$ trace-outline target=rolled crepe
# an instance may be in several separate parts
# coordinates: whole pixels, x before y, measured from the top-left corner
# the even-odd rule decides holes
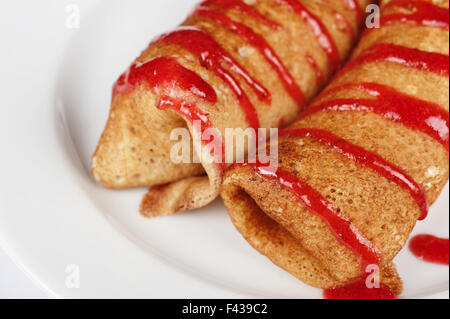
[[[154,40],[118,80],[114,87],[110,115],[105,129],[92,160],[93,176],[106,187],[114,189],[147,186],[153,186],[145,197],[141,205],[141,212],[146,216],[166,215],[207,205],[218,196],[225,165],[204,160],[201,135],[209,128],[221,134],[221,143],[226,143],[225,128],[272,128],[291,123],[303,108],[346,57],[356,39],[364,10],[369,0],[337,0],[317,1],[276,0],[242,1],[238,0],[206,0],[198,6],[181,27]],[[193,151],[201,159],[200,163],[177,163],[170,158],[171,150],[178,145],[179,140],[171,140],[171,133],[177,128],[186,128],[190,132]],[[195,120],[201,124],[199,129],[194,126]]]
[[[288,129],[280,131],[279,144],[279,168],[271,167],[258,162],[237,164],[226,172],[221,194],[234,224],[251,245],[278,265],[311,286],[327,289],[357,284],[365,277],[368,266],[375,265],[381,269],[381,282],[395,295],[402,291],[402,283],[392,263],[393,259],[405,245],[417,221],[426,218],[429,205],[435,201],[449,178],[449,56],[448,1],[399,1],[382,1],[381,28],[366,31],[350,62],[339,72],[330,84],[301,116]]]

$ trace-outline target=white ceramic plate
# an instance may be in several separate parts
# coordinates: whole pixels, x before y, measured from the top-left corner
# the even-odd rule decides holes
[[[0,203],[0,244],[18,264],[53,295],[58,297],[217,298],[319,298],[322,291],[308,287],[273,265],[249,246],[231,224],[222,202],[218,200],[212,205],[196,211],[171,217],[148,220],[139,215],[137,207],[144,190],[108,191],[93,183],[89,173],[89,160],[107,117],[112,83],[154,36],[177,25],[192,8],[196,0],[107,0],[33,1],[17,0],[2,4],[0,15],[1,110],[0,125],[1,152]],[[395,259],[405,283],[404,298],[448,297],[448,268],[417,261],[406,249]],[[448,187],[430,213],[430,219],[417,225],[416,233],[428,232],[448,237],[449,192]],[[80,29],[67,28],[77,24],[73,17],[78,7],[81,15]],[[79,270],[79,289],[73,280]]]

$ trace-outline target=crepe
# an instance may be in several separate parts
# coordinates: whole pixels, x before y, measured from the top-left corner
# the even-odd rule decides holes
[[[110,115],[92,160],[92,173],[95,179],[106,187],[113,189],[152,186],[140,205],[142,214],[149,217],[171,214],[204,206],[218,196],[226,163],[213,163],[205,156],[200,132],[210,129],[219,134],[223,145],[227,143],[225,128],[274,128],[291,123],[347,56],[357,38],[365,6],[372,1],[367,0],[317,1],[275,0],[243,1],[235,0],[208,0],[201,3],[179,28],[154,40],[118,80],[114,87]],[[187,128],[191,137],[184,142],[191,145],[190,160],[180,163],[173,160],[171,153],[180,140],[170,138],[177,128]],[[194,126],[195,120],[201,124],[199,130]],[[202,157],[198,164],[193,159]],[[235,154],[240,157],[246,154]]]
[[[380,269],[381,285],[395,296],[402,291],[402,282],[393,264],[393,259],[405,245],[417,221],[426,218],[428,208],[438,197],[449,178],[449,58],[448,1],[382,1],[381,29],[366,30],[351,59],[335,77],[327,88],[310,105],[291,126],[279,133],[279,164],[277,168],[253,161],[235,165],[226,172],[221,193],[234,225],[252,246],[279,266],[309,285],[324,289],[343,287],[364,282],[374,265]]]

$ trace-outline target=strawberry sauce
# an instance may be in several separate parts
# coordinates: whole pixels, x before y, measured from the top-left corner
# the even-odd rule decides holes
[[[178,89],[188,93],[188,94],[212,104],[217,103],[217,96],[214,89],[199,76],[194,72],[180,65],[174,58],[168,57],[158,57],[142,63],[138,62],[133,63],[126,72],[123,73],[116,82],[113,89],[113,95],[119,94],[124,95],[132,92],[136,87],[145,83],[151,90],[169,90]]]
[[[385,86],[373,83],[344,84],[331,89],[321,95],[346,89],[360,89],[372,96],[372,99],[343,99],[328,101],[310,108],[302,116],[325,110],[332,111],[361,111],[377,113],[388,119],[422,132],[432,137],[449,151],[449,126],[448,113],[438,105],[412,97]],[[282,169],[274,169],[261,164],[246,164],[237,165],[251,166],[260,176],[277,181],[280,185],[294,194],[300,202],[312,212],[323,218],[339,241],[359,256],[363,266],[369,264],[379,264],[381,255],[373,244],[365,238],[347,218],[333,208],[331,204],[314,189],[292,174]],[[377,155],[340,138],[325,130],[311,129],[293,129],[280,132],[280,136],[301,137],[312,138],[360,164],[368,167],[387,179],[408,191],[418,204],[421,212],[420,220],[426,218],[428,211],[427,197],[422,187],[401,169]],[[389,62],[448,77],[449,73],[449,60],[447,55],[422,51],[393,44],[375,44],[364,53],[349,63],[340,71],[339,75],[363,64],[374,62]],[[412,13],[392,14],[382,18],[382,24],[387,25],[395,22],[410,23],[440,28],[448,28],[448,11],[423,1],[409,1],[399,0],[389,4],[411,9]],[[411,240],[410,249],[417,256],[427,261],[448,265],[449,253],[448,239],[442,239],[427,235],[420,235]],[[378,289],[369,289],[363,281],[349,285],[324,291],[324,297],[330,299],[392,299],[397,298],[388,287],[383,285]],[[276,0],[287,5],[305,19],[318,37],[322,46],[327,53],[330,61],[336,61],[337,50],[333,49],[333,43],[324,27],[316,23],[314,17],[300,2],[293,0]],[[354,0],[346,0],[347,6],[358,11],[358,2]]]
[[[323,295],[325,299],[396,299],[396,297],[393,293],[388,286],[381,284],[379,288],[367,288],[367,287],[364,281],[333,289],[324,290]]]
[[[213,88],[194,72],[191,71],[180,65],[175,59],[168,57],[159,57],[150,60],[144,63],[137,62],[133,63],[127,71],[123,73],[115,84],[113,89],[114,95],[118,94],[123,95],[130,93],[140,85],[147,85],[153,92],[158,92],[161,96],[156,106],[159,109],[171,109],[182,115],[192,123],[196,121],[200,122],[200,136],[208,129],[213,129],[214,127],[210,121],[209,116],[203,112],[197,107],[195,102],[200,100],[206,103],[213,104],[217,102],[217,97]],[[182,91],[183,96],[187,93],[188,97],[176,98],[166,95],[175,92],[178,90]],[[222,147],[222,141],[209,140],[202,143],[216,143],[214,147]],[[225,168],[224,161],[218,161],[218,165],[221,171]],[[191,100],[188,103],[187,98]]]
[[[428,213],[428,204],[425,193],[422,187],[418,184],[401,169],[390,163],[379,156],[358,146],[344,140],[325,130],[313,129],[293,129],[291,130],[284,130],[279,133],[280,136],[297,137],[308,137],[313,138],[322,144],[326,145],[340,153],[346,157],[360,164],[370,168],[390,181],[405,189],[410,193],[417,203],[421,211],[421,215],[420,220],[425,219]]]
[[[190,27],[183,27],[162,36],[155,42],[177,45],[197,56],[201,64],[220,78],[229,86],[239,101],[242,109],[246,116],[247,121],[252,128],[256,129],[260,127],[256,109],[243,89],[232,73],[231,70],[242,78],[255,92],[261,101],[266,103],[270,103],[271,97],[269,92],[257,81],[228,53],[207,33],[201,29]],[[229,71],[223,66],[228,66]]]
[[[331,203],[327,201],[324,197],[306,183],[287,171],[280,168],[276,169],[267,166],[267,164],[257,163],[244,163],[239,165],[251,167],[259,175],[268,179],[276,180],[281,186],[291,192],[303,204],[313,213],[320,217],[324,220],[340,243],[350,249],[360,258],[361,264],[361,270],[365,269],[367,265],[380,263],[380,257],[377,249],[364,235],[360,233],[352,222],[333,208]]]
[[[281,60],[270,45],[267,42],[264,38],[245,25],[234,21],[229,18],[224,14],[204,7],[198,7],[194,13],[196,15],[206,17],[220,24],[229,30],[241,36],[248,43],[257,49],[263,55],[266,60],[277,73],[285,88],[292,98],[296,101],[300,108],[303,108],[305,101],[304,95],[302,91],[295,81],[293,77],[284,65]]]
[[[336,99],[330,100],[318,105],[314,105],[307,109],[301,116],[304,117],[322,111],[355,111],[370,112],[378,114],[389,120],[400,123],[411,128],[422,132],[430,136],[442,145],[448,152],[449,148],[449,117],[448,112],[438,105],[399,92],[389,87],[374,83],[358,83],[354,84],[345,84],[331,89],[322,93],[322,96],[342,90],[349,89],[359,89],[376,98],[368,99]]]
[[[387,62],[396,63],[407,67],[434,73],[444,76],[449,76],[449,57],[443,54],[428,52],[396,45],[392,44],[386,44],[376,44],[367,50],[364,54],[349,62],[340,72],[340,75],[356,67],[367,63],[384,61]]]
[[[411,13],[395,13],[384,16],[381,20],[381,26],[387,25],[398,22],[419,25],[428,26],[438,28],[449,29],[449,11],[445,9],[426,1],[410,0],[400,0],[398,1],[392,1],[384,8],[397,7],[409,10]]]
[[[449,239],[440,238],[430,235],[417,235],[411,239],[409,246],[410,251],[417,257],[427,262],[445,265],[449,266]]]

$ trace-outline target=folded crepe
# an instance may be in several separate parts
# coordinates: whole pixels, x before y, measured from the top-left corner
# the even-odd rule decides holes
[[[358,34],[365,6],[372,2],[368,0],[329,0],[319,1],[273,0],[246,1],[234,0],[207,0],[202,2],[179,28],[154,40],[118,80],[114,87],[111,109],[107,124],[92,160],[92,171],[94,178],[108,188],[117,189],[146,186],[152,186],[141,205],[141,212],[146,216],[166,215],[203,206],[209,203],[218,196],[223,175],[224,163],[212,163],[203,149],[202,132],[214,130],[226,144],[225,128],[275,128],[292,122],[310,99],[314,96],[348,54]],[[190,160],[179,163],[171,158],[171,152],[180,142],[172,135],[177,128],[187,128],[191,137],[183,142],[191,144]],[[201,158],[197,164],[193,158]]]
[[[437,199],[449,177],[449,21],[448,1],[399,1],[382,1],[381,28],[366,30],[351,60],[291,126],[280,132],[278,141],[279,155],[279,168],[256,162],[238,163],[226,172],[221,194],[234,224],[252,246],[279,266],[309,285],[325,289],[347,286],[364,288],[364,279],[375,264],[381,271],[381,287],[386,293],[380,297],[394,296],[402,291],[402,283],[392,262],[407,241],[417,221],[426,218],[429,205]],[[333,291],[346,291],[341,288]]]

